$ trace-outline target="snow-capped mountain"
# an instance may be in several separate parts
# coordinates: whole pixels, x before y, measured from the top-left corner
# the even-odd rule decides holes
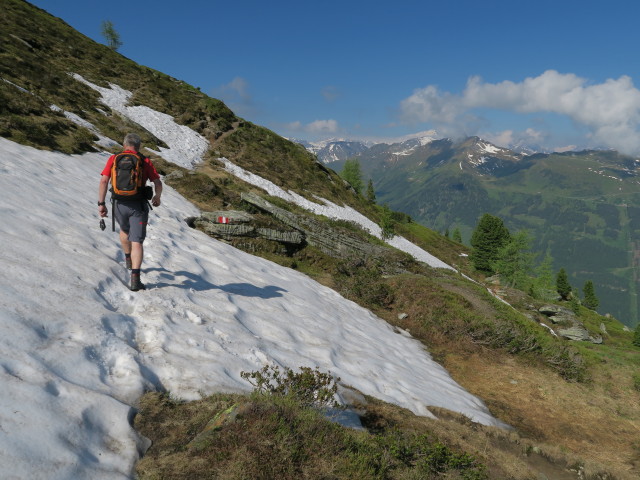
[[[369,146],[362,142],[356,141],[331,141],[322,148],[315,152],[319,160],[324,163],[330,163],[347,159],[352,158],[367,150]]]
[[[464,150],[463,154],[466,158],[466,163],[471,166],[487,168],[491,165],[501,164],[504,162],[516,162],[522,159],[523,155],[506,148],[499,147],[478,137],[471,137],[459,145],[459,150]]]
[[[336,139],[329,139],[315,142],[311,142],[300,139],[288,138],[293,141],[302,145],[310,152],[316,155],[319,161],[323,163],[330,163],[347,159],[352,158],[365,151],[373,144],[371,143],[356,140]]]

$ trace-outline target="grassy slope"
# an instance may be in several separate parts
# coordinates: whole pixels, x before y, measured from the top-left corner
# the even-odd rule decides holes
[[[388,202],[392,208],[406,212],[422,223],[442,231],[459,227],[467,243],[479,217],[486,212],[501,216],[512,231],[528,229],[534,238],[534,250],[541,252],[549,250],[555,260],[556,268],[565,267],[571,276],[571,281],[578,290],[586,280],[593,280],[601,301],[601,311],[610,313],[630,325],[634,325],[638,317],[637,291],[634,279],[637,274],[635,255],[636,239],[640,234],[639,183],[628,171],[636,167],[633,159],[610,152],[588,152],[535,157],[527,162],[529,167],[499,178],[461,171],[458,164],[461,158],[454,157],[447,163],[430,168],[431,159],[442,158],[442,149],[433,148],[427,160],[421,157],[408,157],[394,164],[384,164],[381,159],[372,158],[372,164],[368,166],[363,162],[365,172],[374,177],[381,202]]]
[[[386,265],[363,263],[358,259],[338,261],[308,247],[291,257],[262,252],[265,257],[303,271],[330,286],[422,339],[462,385],[486,399],[493,412],[534,441],[553,445],[544,447],[547,453],[556,448],[594,458],[601,465],[590,467],[592,472],[602,469],[623,472],[634,467],[637,474],[638,446],[634,434],[640,426],[639,393],[635,390],[631,372],[639,367],[639,350],[629,348],[631,335],[612,320],[606,346],[581,345],[583,365],[564,341],[554,340],[541,327],[495,302],[479,288],[447,272],[435,272],[405,259],[401,260],[409,274],[388,277]],[[219,102],[180,81],[137,64],[79,34],[58,19],[19,0],[0,0],[0,76],[32,93],[26,93],[0,80],[0,135],[41,148],[78,152],[92,149],[93,136],[48,107],[53,103],[92,122],[106,135],[119,140],[129,130],[140,132],[149,146],[157,145],[159,140],[113,112],[100,113],[97,93],[66,75],[71,70],[102,86],[109,80],[134,92],[134,100],[171,115],[205,135],[212,145],[210,156],[197,174],[189,174],[171,183],[201,208],[240,207],[239,193],[253,188],[223,172],[214,159],[219,153],[281,186],[308,196],[312,192],[338,203],[346,203],[376,219],[380,211],[349,191],[335,173],[317,164],[307,152],[266,129],[241,120]],[[415,223],[399,223],[396,230],[466,273],[473,274],[465,258],[458,255],[465,248]],[[451,446],[486,458],[501,458],[500,451],[509,441],[485,441],[485,447],[465,443],[479,428],[457,418],[446,441]],[[409,424],[418,432],[428,432],[421,420],[371,401],[371,426]],[[445,195],[422,204],[434,210],[453,200]],[[490,470],[508,472],[510,459],[490,461]],[[528,300],[511,291],[509,300],[524,311]],[[181,169],[158,158],[155,162],[163,173]],[[603,419],[617,431],[615,440],[602,430]],[[575,403],[593,413],[580,419]],[[273,445],[272,434],[266,433],[259,439]],[[592,378],[586,383],[569,382],[565,379]],[[598,317],[594,317],[589,328],[598,329]],[[403,322],[398,321],[398,313],[410,313]],[[564,467],[566,459],[556,464]]]

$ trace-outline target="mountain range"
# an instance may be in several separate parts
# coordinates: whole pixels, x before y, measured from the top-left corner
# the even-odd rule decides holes
[[[586,150],[573,152],[528,154],[497,146],[476,136],[456,141],[426,137],[393,144],[377,144],[329,163],[338,172],[347,158],[358,158],[364,176],[372,179],[378,200],[394,209],[405,213],[424,225],[444,233],[460,229],[464,243],[469,244],[471,233],[484,212],[499,216],[511,231],[527,230],[531,237],[533,251],[538,253],[538,263],[548,253],[553,257],[555,270],[566,268],[574,289],[578,293],[587,280],[594,281],[600,302],[599,312],[611,314],[631,327],[638,322],[638,279],[640,275],[638,260],[640,232],[640,160],[609,150]],[[326,162],[332,157],[324,154],[338,144],[330,143],[317,153],[319,159]]]

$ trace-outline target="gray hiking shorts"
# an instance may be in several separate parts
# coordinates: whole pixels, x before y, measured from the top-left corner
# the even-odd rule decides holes
[[[146,231],[149,211],[149,207],[145,201],[127,201],[117,200],[115,206],[113,214],[120,227],[121,231],[128,233],[128,241],[142,243],[146,236]]]

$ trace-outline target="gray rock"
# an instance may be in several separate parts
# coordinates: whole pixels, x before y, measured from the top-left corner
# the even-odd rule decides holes
[[[247,212],[231,210],[226,211],[221,211],[203,212],[201,215],[201,219],[207,220],[212,222],[217,223],[219,217],[226,217],[230,219],[230,223],[246,223],[250,222],[255,218]]]
[[[559,335],[570,340],[581,341],[590,341],[591,339],[589,332],[583,327],[579,325],[576,325],[567,329],[559,329],[558,332]]]
[[[204,220],[199,219],[194,222],[196,227],[201,229],[205,232],[216,237],[228,238],[240,236],[249,236],[256,237],[255,227],[247,225],[229,224],[219,224]]]
[[[561,312],[562,308],[557,305],[544,305],[538,309],[540,313],[549,317],[553,315],[557,315]]]
[[[548,317],[551,322],[555,324],[573,324],[576,319],[575,315],[557,314],[558,315],[553,315]]]
[[[600,330],[602,334],[607,335],[608,335],[608,333],[605,324],[601,322],[600,326]]]
[[[400,320],[404,320],[404,319],[408,318],[409,315],[406,313],[402,313],[398,315],[398,319]]]
[[[558,334],[562,337],[566,338],[570,340],[583,341],[588,341],[595,344],[602,344],[603,340],[600,335],[596,336],[591,336],[584,326],[578,324],[570,328],[566,329],[562,329],[558,330]]]
[[[180,170],[176,170],[166,175],[164,178],[165,181],[174,179],[178,179],[183,178],[185,174],[181,171]]]
[[[286,225],[303,233],[306,241],[310,245],[318,248],[328,255],[339,258],[347,258],[355,254],[360,257],[384,257],[390,250],[384,247],[373,245],[361,239],[355,234],[351,235],[333,228],[324,222],[315,219],[307,215],[297,215],[275,206],[261,197],[253,193],[242,193],[241,198],[248,203],[262,210],[267,212]]]
[[[298,244],[296,245],[302,244],[305,240],[304,235],[297,231],[282,231],[274,229],[264,228],[258,228],[256,231],[258,237],[266,239],[283,243]]]

